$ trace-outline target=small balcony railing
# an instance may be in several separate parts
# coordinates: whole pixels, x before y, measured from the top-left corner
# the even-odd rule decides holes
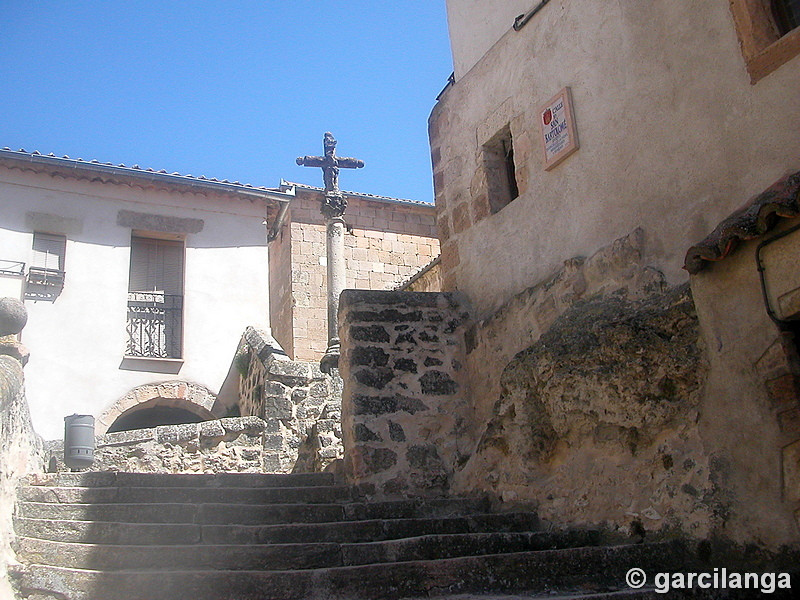
[[[20,277],[24,275],[25,263],[20,261],[15,261],[0,259],[0,275],[16,276]]]
[[[128,296],[128,313],[127,322],[128,342],[126,356],[154,358],[181,358],[182,334],[182,296],[158,293],[130,292]]]

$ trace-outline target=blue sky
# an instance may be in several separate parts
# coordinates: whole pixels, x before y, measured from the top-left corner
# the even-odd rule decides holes
[[[432,202],[432,182],[426,120],[452,69],[444,1],[384,2],[380,0],[184,1],[0,0],[0,81],[4,82],[0,118],[0,146],[55,154],[233,180],[272,187],[283,179],[322,186],[321,170],[296,166],[296,156],[322,153],[322,134],[329,130],[337,137],[339,155],[364,159],[366,168],[340,174],[342,189]]]

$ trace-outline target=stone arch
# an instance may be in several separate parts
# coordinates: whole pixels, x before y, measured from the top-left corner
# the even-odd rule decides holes
[[[96,422],[96,434],[105,434],[116,420],[125,414],[157,406],[183,409],[198,416],[202,420],[209,420],[215,418],[210,411],[217,397],[209,390],[201,385],[183,381],[170,381],[137,386],[128,392],[103,412]]]

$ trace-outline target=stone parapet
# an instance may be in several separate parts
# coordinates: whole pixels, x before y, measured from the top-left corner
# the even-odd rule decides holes
[[[235,362],[240,375],[239,410],[241,415],[258,417],[266,422],[269,430],[269,442],[276,450],[265,469],[269,472],[312,472],[332,469],[342,456],[340,416],[341,408],[341,381],[338,376],[323,374],[316,362],[292,361],[268,332],[250,326],[245,333]]]
[[[96,436],[95,460],[92,471],[115,471],[145,473],[178,473],[275,472],[283,457],[283,446],[278,422],[267,422],[255,416],[217,419],[208,421],[110,433]],[[47,442],[50,470],[67,471],[63,463],[63,440]]]
[[[342,428],[345,447],[345,474],[352,483],[373,485],[377,496],[436,496],[448,494],[453,474],[463,463],[471,445],[464,435],[468,406],[467,389],[464,368],[464,327],[468,317],[465,299],[454,293],[345,290],[341,296],[339,318],[342,349],[340,368],[343,381]]]

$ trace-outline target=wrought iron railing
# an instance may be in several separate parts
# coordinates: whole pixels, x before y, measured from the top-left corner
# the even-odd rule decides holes
[[[25,263],[20,261],[15,261],[0,259],[0,275],[22,276],[24,273]]]
[[[158,293],[128,292],[128,308],[127,331],[129,337],[126,356],[157,358],[180,358],[182,342],[182,296]]]

